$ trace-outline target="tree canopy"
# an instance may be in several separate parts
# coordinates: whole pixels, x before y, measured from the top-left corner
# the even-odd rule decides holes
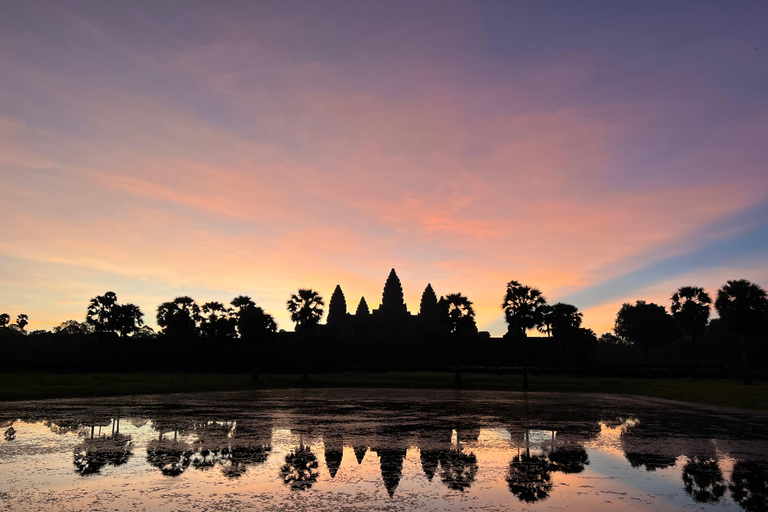
[[[712,301],[711,297],[701,287],[687,286],[683,286],[674,293],[671,298],[672,303],[671,310],[673,317],[678,320],[687,332],[693,336],[702,334],[709,318]]]
[[[299,289],[297,294],[292,294],[290,299],[287,302],[287,309],[291,315],[291,320],[300,326],[306,329],[310,329],[318,324],[324,312],[324,301],[317,291],[309,289]]]
[[[732,331],[744,334],[760,328],[764,326],[768,312],[768,300],[765,290],[758,285],[744,279],[729,281],[718,291],[715,306],[720,317]]]
[[[679,336],[679,329],[673,318],[669,315],[664,307],[654,303],[647,303],[643,300],[639,300],[633,305],[625,302],[617,315],[614,330],[616,335],[642,348],[648,355],[651,348],[659,348],[668,344]]]
[[[538,289],[523,285],[518,282],[513,280],[508,283],[503,302],[501,306],[504,312],[506,321],[511,331],[524,335],[527,330],[540,326],[543,322],[547,304],[542,292]]]
[[[143,320],[144,314],[137,305],[128,303],[122,305],[118,303],[117,296],[114,292],[108,291],[103,295],[92,298],[89,303],[86,316],[86,322],[93,327],[96,332],[117,332],[124,337],[138,330],[143,324]]]
[[[441,321],[445,325],[449,332],[458,334],[473,329],[475,325],[474,319],[475,315],[472,302],[465,296],[458,293],[454,293],[440,298],[438,305]]]
[[[176,336],[197,336],[198,330],[198,325],[201,320],[201,309],[190,296],[180,296],[169,302],[164,302],[158,307],[156,319],[158,324],[162,329],[164,334]]]

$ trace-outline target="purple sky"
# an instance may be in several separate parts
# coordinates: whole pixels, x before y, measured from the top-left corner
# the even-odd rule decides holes
[[[461,291],[476,303],[479,326],[497,335],[506,331],[499,307],[506,282],[513,279],[541,288],[549,301],[570,301],[584,310],[584,323],[599,333],[608,331],[622,302],[644,299],[667,305],[672,292],[681,285],[702,285],[712,293],[728,279],[746,278],[768,286],[768,6],[762,2],[438,2],[6,2],[0,17],[0,214],[1,311],[30,314],[30,329],[48,328],[70,318],[82,320],[89,299],[108,290],[144,309],[152,326],[156,305],[185,294],[201,302],[250,295],[290,331],[285,301],[298,287],[313,287],[328,298],[338,282],[353,309],[362,295],[376,308],[388,270],[394,266],[402,279],[409,309],[416,313],[421,290],[431,281],[438,295]]]

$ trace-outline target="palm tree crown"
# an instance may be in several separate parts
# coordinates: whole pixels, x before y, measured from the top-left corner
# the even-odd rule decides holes
[[[719,290],[715,304],[719,315],[730,329],[739,332],[751,331],[759,327],[761,323],[765,321],[765,316],[768,311],[768,298],[764,289],[758,285],[742,279],[742,280],[729,281]]]
[[[299,289],[297,294],[292,294],[291,297],[287,302],[287,309],[291,314],[291,320],[299,326],[310,328],[318,324],[324,312],[324,301],[317,291],[309,289]]]
[[[507,289],[503,302],[501,306],[504,311],[506,321],[511,329],[516,329],[524,334],[527,330],[538,326],[542,324],[544,320],[544,315],[547,305],[546,300],[540,290],[528,286],[522,285],[517,281],[510,281],[507,285]]]
[[[473,324],[475,315],[472,303],[467,297],[458,293],[453,294],[449,294],[445,297],[441,297],[438,305],[443,323],[448,327],[451,333],[456,333]]]
[[[671,310],[673,317],[682,323],[687,329],[691,330],[691,334],[702,331],[706,324],[709,318],[712,301],[711,297],[701,287],[687,286],[683,286],[676,291],[671,298],[672,302]]]

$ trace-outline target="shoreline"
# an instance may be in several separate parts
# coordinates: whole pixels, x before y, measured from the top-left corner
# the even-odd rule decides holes
[[[251,374],[175,373],[65,373],[17,372],[0,373],[0,401],[40,400],[62,398],[83,398],[175,393],[306,388],[392,388],[415,389],[455,389],[452,372],[424,372],[388,371],[384,372],[347,372],[310,374],[309,383],[302,383],[299,374],[262,374],[259,382],[251,382]],[[768,383],[758,382],[751,386],[745,386],[738,379],[639,378],[593,377],[544,374],[529,374],[530,392],[554,392],[597,393],[643,396],[725,407],[768,412]],[[468,372],[461,375],[465,384],[460,389],[475,390],[522,391],[522,374],[493,374]]]

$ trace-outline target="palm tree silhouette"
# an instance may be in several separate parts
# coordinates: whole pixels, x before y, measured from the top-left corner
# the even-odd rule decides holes
[[[220,302],[213,301],[202,304],[201,311],[202,313],[200,326],[201,334],[209,339],[214,340],[232,339],[236,337],[236,321],[233,315],[233,311]]]
[[[291,320],[297,324],[297,329],[301,328],[303,332],[302,355],[303,374],[302,379],[305,383],[308,379],[306,359],[307,342],[310,330],[317,326],[323,314],[324,301],[317,291],[309,289],[299,289],[297,294],[292,294],[291,297],[287,302],[287,309],[291,314]]]
[[[158,306],[156,319],[158,324],[163,330],[165,334],[173,335],[192,336],[196,337],[198,334],[198,326],[202,319],[199,305],[189,296],[176,297],[172,302],[166,302]]]
[[[547,305],[546,300],[538,289],[523,285],[513,280],[508,283],[504,300],[501,306],[505,314],[505,319],[511,332],[522,340],[523,354],[523,389],[528,390],[527,363],[527,330],[542,325],[544,321],[544,314]]]
[[[21,314],[17,315],[17,321],[16,323],[21,331],[24,331],[24,329],[28,324],[29,322],[29,318],[27,314]]]
[[[125,338],[131,333],[138,331],[140,327],[144,324],[143,320],[144,314],[137,305],[129,303],[121,305],[114,305],[111,317],[111,327],[119,332],[121,337]]]
[[[441,297],[438,306],[442,323],[447,327],[453,338],[454,343],[454,353],[455,373],[454,384],[459,386],[462,382],[459,367],[459,338],[461,333],[465,332],[474,325],[475,313],[470,300],[459,293],[449,294],[445,297]]]
[[[559,302],[547,308],[547,309],[549,320],[552,332],[557,342],[558,352],[558,362],[560,364],[563,350],[563,342],[569,339],[572,334],[581,327],[582,319],[582,314],[575,305]]]
[[[86,322],[94,326],[96,331],[113,331],[112,322],[113,324],[112,312],[117,303],[117,297],[114,292],[108,291],[102,296],[97,296],[91,299],[87,311]]]
[[[277,331],[277,326],[272,315],[267,313],[253,301],[250,297],[241,295],[233,299],[230,304],[234,307],[232,314],[238,331],[242,340],[252,344],[255,360],[252,381],[257,382],[259,379],[259,371],[261,363],[261,354],[265,340]]]
[[[681,323],[691,337],[691,351],[692,377],[696,379],[697,373],[696,348],[695,342],[697,335],[701,334],[706,326],[710,313],[711,297],[701,287],[683,286],[676,291],[671,298],[672,302],[671,310],[673,317]]]
[[[758,285],[742,279],[743,280],[728,281],[718,292],[715,306],[720,317],[730,329],[738,334],[742,342],[744,374],[744,385],[751,385],[751,379],[749,374],[746,335],[750,332],[758,329],[765,324],[768,311],[768,298],[765,290]]]

